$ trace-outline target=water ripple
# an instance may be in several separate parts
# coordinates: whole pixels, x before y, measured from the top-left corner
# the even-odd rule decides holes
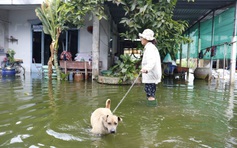
[[[21,139],[25,139],[31,136],[26,134],[24,135],[18,135],[16,136],[10,140],[10,144],[17,143],[21,143],[24,141]]]
[[[60,147],[160,147],[237,147],[237,113],[236,109],[237,101],[237,88],[231,89],[226,85],[221,85],[217,86],[204,81],[195,81],[191,83],[182,82],[162,85],[166,82],[164,81],[157,86],[157,91],[156,96],[158,103],[158,107],[150,107],[146,105],[146,98],[144,90],[144,85],[135,85],[118,108],[115,114],[123,118],[123,122],[119,123],[116,134],[103,136],[95,136],[90,133],[90,114],[97,108],[105,106],[106,99],[112,99],[111,109],[113,110],[123,97],[130,87],[130,85],[107,85],[99,84],[93,81],[72,82],[64,81],[53,81],[51,82],[46,79],[36,79],[26,75],[26,79],[4,80],[0,83],[0,147],[28,147],[32,148],[47,147],[53,148]]]
[[[46,130],[46,132],[47,134],[52,136],[58,139],[60,139],[66,141],[76,140],[77,141],[83,141],[81,138],[73,136],[73,135],[65,133],[62,133],[56,132],[50,129]]]

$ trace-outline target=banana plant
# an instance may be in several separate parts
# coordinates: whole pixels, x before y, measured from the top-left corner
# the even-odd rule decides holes
[[[48,76],[51,80],[53,71],[52,68],[53,64],[54,65],[56,70],[57,76],[57,80],[61,80],[60,76],[61,74],[58,63],[58,42],[60,35],[62,31],[67,29],[71,26],[79,28],[84,25],[84,19],[86,15],[86,14],[90,14],[94,13],[98,18],[99,19],[106,18],[106,16],[104,12],[104,0],[92,0],[94,1],[88,0],[46,0],[40,5],[42,6],[35,9],[36,14],[41,21],[43,26],[43,30],[45,34],[49,34],[51,37],[52,41],[50,45],[50,49],[51,55],[48,61]]]
[[[35,9],[36,14],[41,21],[43,26],[43,30],[45,34],[49,34],[51,37],[52,41],[50,45],[50,51],[51,55],[48,61],[48,76],[50,79],[52,78],[53,68],[52,68],[54,64],[56,71],[57,75],[57,79],[60,80],[60,72],[61,72],[58,65],[58,57],[57,59],[58,51],[58,42],[61,32],[64,28],[64,24],[63,19],[60,19],[60,12],[58,11],[60,7],[63,3],[61,0],[46,0],[40,5],[42,6]]]

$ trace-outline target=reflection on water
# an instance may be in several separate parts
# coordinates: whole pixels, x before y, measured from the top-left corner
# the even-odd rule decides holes
[[[191,77],[187,80],[164,79],[157,87],[158,107],[150,107],[146,106],[145,94],[143,90],[143,84],[135,85],[119,107],[115,114],[123,118],[123,122],[118,125],[117,133],[112,135],[102,136],[95,136],[90,133],[90,115],[97,107],[104,107],[106,99],[112,99],[112,104],[111,108],[114,109],[129,89],[130,85],[118,86],[120,85],[105,85],[90,81],[76,82],[63,81],[59,82],[42,79],[35,75],[26,74],[25,79],[19,77],[13,78],[2,78],[0,85],[0,147],[29,147],[33,148],[40,147],[141,147],[208,147],[237,147],[237,132],[236,87],[229,87],[229,85],[223,82],[207,82],[203,80],[195,80]]]

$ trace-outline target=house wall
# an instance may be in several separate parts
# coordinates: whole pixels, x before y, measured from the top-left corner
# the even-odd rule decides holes
[[[0,54],[0,62],[3,61],[3,60],[5,56],[6,49],[8,49],[8,43],[6,39],[8,36],[8,26],[9,22],[8,17],[8,11],[4,11],[0,10],[0,48],[2,52]]]
[[[113,58],[112,53],[114,51],[109,52],[110,47],[109,46],[109,42],[111,34],[110,31],[110,22],[111,21],[102,19],[101,21],[100,19],[100,43],[100,60],[102,63],[102,65],[101,70],[105,70],[109,68],[111,66]],[[87,31],[87,27],[93,25],[92,22],[93,21],[86,20],[85,25],[85,26],[80,29],[79,34],[79,47],[78,52],[80,53],[84,53],[91,54],[92,50],[92,34]],[[116,42],[113,43],[116,45]]]
[[[14,58],[23,59],[23,65],[28,73],[31,71],[32,62],[32,34],[31,25],[29,20],[33,20],[38,19],[35,13],[35,8],[31,7],[26,10],[10,10],[8,11],[4,10],[0,10],[0,46],[2,46],[6,49],[13,49],[16,53]],[[110,29],[110,20],[101,20],[100,23],[100,61],[102,61],[102,65],[101,69],[103,70],[108,69],[112,62],[111,57],[109,53],[109,49]],[[85,24],[86,25],[79,30],[78,47],[78,53],[86,53],[91,54],[92,50],[92,33],[88,32],[87,29],[88,26],[92,26],[92,21],[86,20]],[[18,40],[16,42],[9,42],[7,39],[11,36]],[[31,2],[26,0],[23,2]],[[4,20],[5,22],[1,21]]]
[[[23,59],[23,66],[25,67],[26,71],[30,72],[31,65],[32,61],[32,37],[31,24],[27,21],[31,19],[36,19],[36,17],[34,9],[29,9],[31,10],[15,10],[9,11],[9,22],[10,20],[9,29],[9,37],[12,36],[18,40],[17,42],[9,42],[9,48],[15,50],[16,54],[15,53],[15,58]]]
[[[101,20],[100,23],[100,60],[102,60],[102,70],[105,70],[109,68],[110,62],[110,58],[111,58],[109,54],[109,47],[110,31],[110,25],[107,20]]]
[[[45,0],[1,0],[0,4],[40,4]]]
[[[88,32],[87,29],[88,26],[92,26],[92,21],[90,21],[87,19],[85,19],[85,26],[81,27],[79,31],[79,43],[78,41],[79,47],[78,52],[81,53],[86,53],[91,54],[92,48],[92,33]]]

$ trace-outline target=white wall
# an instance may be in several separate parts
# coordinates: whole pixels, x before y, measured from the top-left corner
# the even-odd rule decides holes
[[[104,19],[100,21],[100,59],[102,62],[102,70],[104,70],[108,69],[110,64],[109,63],[110,60],[108,59],[111,57],[108,57],[109,50],[109,46],[110,32],[110,25],[107,20],[104,20]]]
[[[7,49],[8,47],[8,41],[7,43],[6,39],[8,36],[8,27],[9,23],[8,16],[9,15],[8,11],[4,11],[0,10],[0,48],[1,48]]]
[[[86,53],[91,54],[92,48],[92,35],[91,33],[87,31],[87,27],[90,26],[92,26],[92,21],[89,21],[88,19],[84,19],[86,20],[85,23],[85,27],[84,25],[81,29],[80,27],[79,36],[79,43],[78,41],[79,47],[78,52],[81,53]]]
[[[1,0],[0,3],[1,4],[40,4],[45,0]]]
[[[8,48],[8,43],[6,39],[8,36],[8,27],[9,23],[8,16],[8,14],[9,16],[8,11],[4,11],[0,10],[0,48],[1,50],[4,49],[4,53],[1,53],[0,56],[0,62],[2,62],[6,55],[5,53]]]
[[[23,59],[23,65],[26,69],[27,72],[30,72],[30,68],[32,61],[32,36],[31,25],[27,20],[31,19],[35,19],[38,17],[36,17],[34,9],[30,10],[22,10],[10,11],[9,14],[9,22],[10,20],[9,29],[9,37],[12,36],[17,39],[18,39],[18,42],[12,42],[14,43],[9,42],[9,48],[15,50],[16,54],[15,53],[15,58]]]
[[[110,63],[108,59],[109,42],[110,34],[110,25],[107,20],[101,20],[100,23],[100,51],[99,49],[100,55],[100,61],[102,61],[102,65],[101,69],[104,70],[108,69]],[[91,54],[92,50],[92,34],[87,31],[87,27],[93,25],[92,22],[92,21],[86,20],[85,25],[85,26],[80,29],[79,44],[79,53],[86,53]]]

